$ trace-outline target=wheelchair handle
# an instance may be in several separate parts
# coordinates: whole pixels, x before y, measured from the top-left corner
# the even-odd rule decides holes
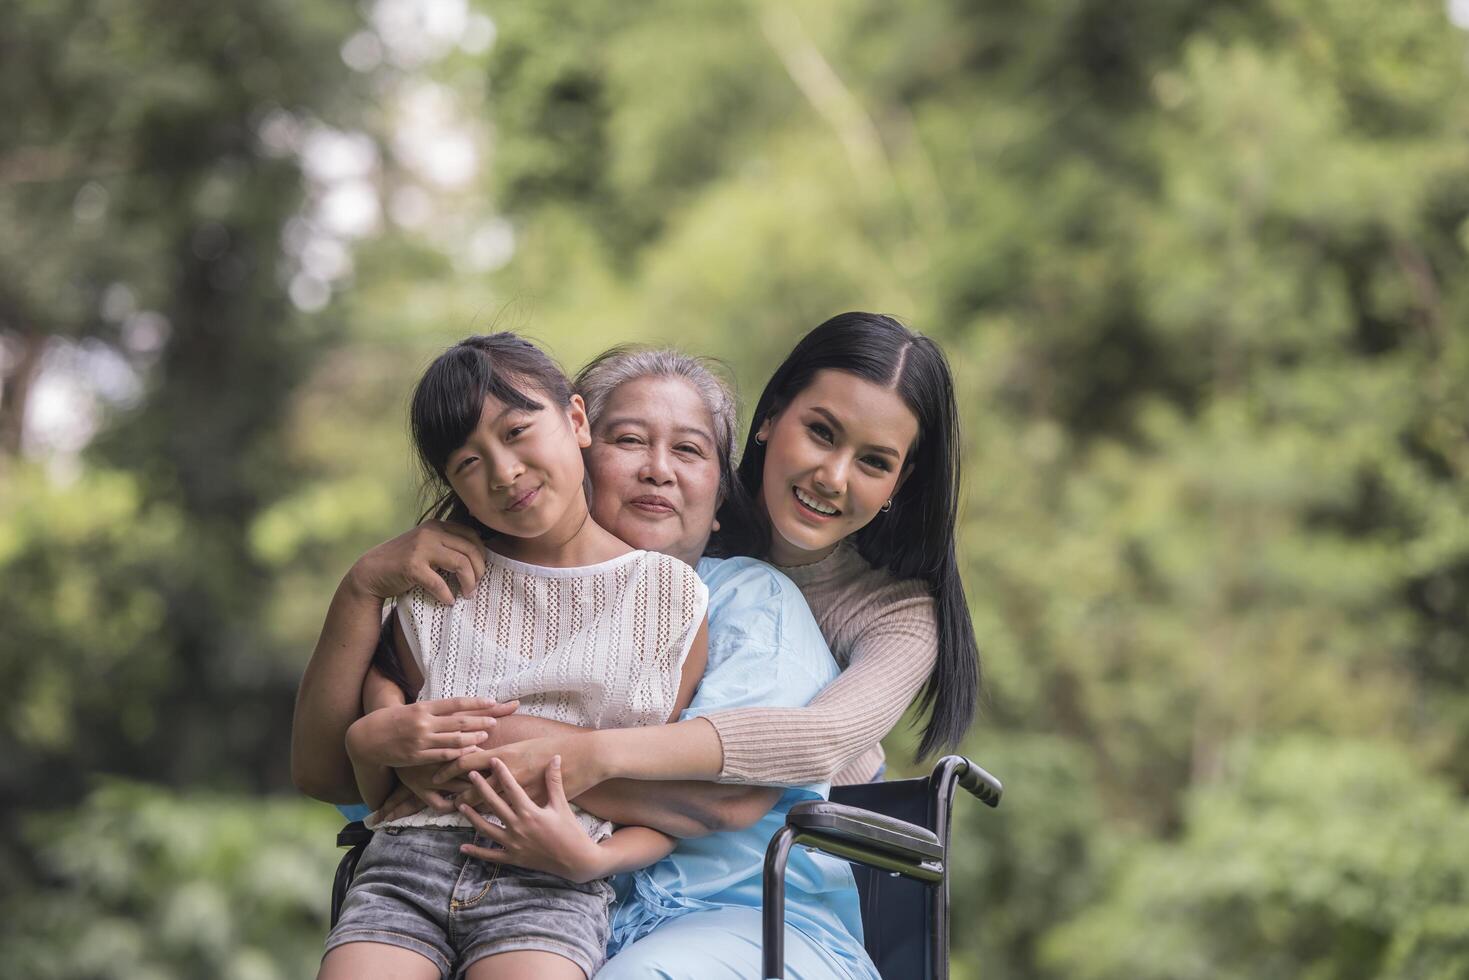
[[[993,808],[998,807],[1003,793],[1003,785],[1000,780],[964,756],[950,755],[941,759],[936,769],[941,770],[952,767],[953,774],[959,785],[985,804]]]

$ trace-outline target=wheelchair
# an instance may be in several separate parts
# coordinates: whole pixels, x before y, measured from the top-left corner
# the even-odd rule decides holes
[[[962,788],[990,807],[998,807],[1004,789],[1000,781],[963,756],[942,757],[927,777],[833,787],[828,801],[800,803],[790,809],[785,826],[772,837],[765,859],[762,912],[763,977],[784,978],[785,869],[792,847],[808,847],[852,862],[860,899],[865,947],[884,980],[948,979],[949,895],[948,856],[952,803],[956,788]],[[338,866],[333,887],[330,922],[335,925],[357,864],[373,833],[355,821],[338,833],[338,846],[349,848]]]

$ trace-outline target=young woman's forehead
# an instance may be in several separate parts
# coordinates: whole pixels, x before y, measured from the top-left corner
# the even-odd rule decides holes
[[[792,406],[826,415],[854,437],[866,442],[882,443],[904,451],[917,439],[919,425],[915,415],[895,389],[881,385],[844,371],[825,369],[816,373],[809,384],[792,399]]]

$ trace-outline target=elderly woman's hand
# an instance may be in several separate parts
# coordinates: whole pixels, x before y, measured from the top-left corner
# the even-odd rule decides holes
[[[454,811],[457,797],[471,788],[470,782],[457,780],[442,784],[432,783],[432,777],[440,766],[432,764],[423,766],[402,767],[395,770],[401,783],[368,819],[369,825],[374,826],[419,812],[426,806],[440,814],[446,814]]]
[[[560,755],[562,780],[567,796],[572,799],[608,778],[598,766],[592,739],[594,732],[564,734],[523,740],[492,749],[468,751],[439,770],[435,778],[436,783],[464,778],[470,772],[487,770],[497,760],[536,802],[546,802],[545,774],[552,758]],[[478,795],[471,790],[466,803]]]
[[[459,525],[436,520],[426,522],[368,551],[353,566],[347,575],[348,582],[360,592],[382,599],[392,598],[420,585],[441,604],[450,605],[455,601],[454,591],[441,572],[454,576],[460,595],[471,595],[484,575],[486,563],[483,544],[473,530]]]

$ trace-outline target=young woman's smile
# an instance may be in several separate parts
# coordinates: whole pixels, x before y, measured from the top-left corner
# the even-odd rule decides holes
[[[809,517],[824,520],[840,515],[841,511],[830,505],[822,503],[811,493],[804,492],[798,485],[791,491]]]
[[[804,564],[823,559],[843,539],[876,518],[906,477],[908,455],[918,436],[918,420],[897,392],[845,372],[830,369],[817,372],[809,385],[772,418],[762,422],[758,435],[766,442],[761,499],[773,529],[769,556],[778,564]]]

